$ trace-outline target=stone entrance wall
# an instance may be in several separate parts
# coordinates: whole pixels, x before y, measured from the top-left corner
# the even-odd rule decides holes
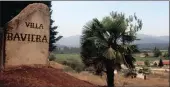
[[[29,5],[25,8],[15,17],[8,23],[7,31],[6,35],[5,54],[6,54],[5,59],[5,67],[10,66],[21,65],[40,64],[47,64],[48,57],[49,53],[48,48],[49,50],[49,35],[50,19],[49,8],[44,4],[39,3],[35,3]]]

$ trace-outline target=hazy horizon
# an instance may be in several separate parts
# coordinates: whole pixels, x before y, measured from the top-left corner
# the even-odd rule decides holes
[[[57,32],[58,30],[59,34],[65,37],[67,37],[77,35],[81,35],[83,26],[89,21],[95,18],[101,19],[102,18],[109,15],[111,11],[116,11],[125,13],[125,15],[132,15],[135,13],[143,22],[143,27],[141,31],[139,31],[139,34],[142,34],[154,36],[169,36],[169,2],[167,1],[52,1],[52,9],[53,11],[52,18],[55,22],[54,23],[55,26],[58,26]]]

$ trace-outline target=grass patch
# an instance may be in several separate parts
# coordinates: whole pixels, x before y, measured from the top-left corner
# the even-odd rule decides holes
[[[56,58],[57,63],[58,62],[62,62],[66,60],[72,59],[76,59],[77,61],[81,62],[81,59],[79,54],[55,54]]]
[[[136,61],[147,61],[145,60],[152,61],[159,60],[161,58],[152,57],[148,57],[144,58],[140,57],[135,57]]]
[[[79,54],[56,54],[55,57],[56,55],[56,60],[55,61],[61,64],[66,65],[70,67],[77,72],[80,72],[84,70],[84,65],[81,59]]]

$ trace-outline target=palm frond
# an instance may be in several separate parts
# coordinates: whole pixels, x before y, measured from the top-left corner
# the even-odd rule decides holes
[[[116,54],[115,63],[119,63],[122,64],[123,62],[123,57],[124,57],[121,52],[117,51],[116,50]]]
[[[110,61],[111,64],[110,64],[113,68],[117,67],[120,68],[120,64],[123,63],[129,67],[127,68],[132,68],[134,67],[133,63],[135,60],[135,58],[131,54],[137,50],[137,46],[133,46],[129,44],[134,41],[137,40],[136,33],[138,31],[142,28],[142,24],[143,25],[141,20],[137,18],[136,14],[133,15],[135,16],[129,16],[129,18],[125,18],[125,16],[123,13],[111,12],[109,16],[104,17],[102,21],[100,21],[96,18],[95,18],[89,22],[84,26],[83,25],[83,30],[81,40],[81,57],[83,61],[83,63],[87,66],[92,66],[94,67],[96,72],[100,74],[103,70],[104,72],[104,64],[108,61]],[[118,39],[121,42],[119,43],[118,44]],[[132,23],[135,22],[137,23]]]
[[[108,49],[107,48],[103,54],[103,56],[107,59],[112,60],[116,58],[116,54],[115,50],[110,47]]]

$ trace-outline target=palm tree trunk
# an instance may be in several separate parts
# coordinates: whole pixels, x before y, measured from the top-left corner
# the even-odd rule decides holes
[[[107,72],[106,70],[107,78],[107,86],[110,87],[114,87],[114,70],[112,68],[110,61],[108,61],[106,65],[106,68]]]

